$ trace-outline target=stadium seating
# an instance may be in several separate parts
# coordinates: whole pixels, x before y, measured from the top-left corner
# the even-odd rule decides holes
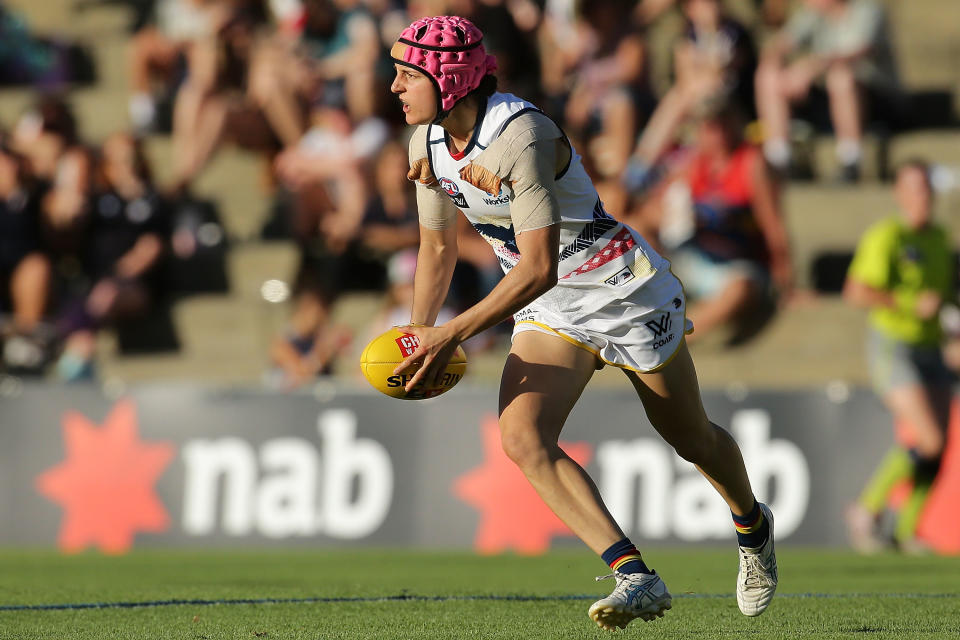
[[[286,306],[266,302],[258,292],[263,281],[273,278],[288,280],[293,275],[297,253],[290,242],[257,240],[269,207],[261,158],[230,147],[221,152],[196,185],[195,195],[216,200],[230,242],[226,266],[229,291],[186,296],[174,302],[170,312],[180,349],[156,355],[122,355],[120,338],[108,335],[101,338],[101,376],[129,381],[148,379],[189,379],[228,383],[258,383],[265,366],[268,341],[285,323]],[[835,295],[780,313],[760,336],[745,346],[729,350],[708,339],[696,347],[698,368],[705,387],[722,387],[732,382],[771,387],[819,385],[826,378],[865,384],[866,373],[861,350],[864,334],[864,314],[846,307]],[[910,130],[883,141],[872,135],[867,141],[866,183],[853,187],[835,187],[821,183],[791,184],[786,193],[786,210],[801,284],[812,285],[811,270],[819,256],[849,253],[866,225],[892,211],[893,201],[889,186],[878,182],[877,145],[884,144],[890,167],[908,156],[921,155],[960,170],[960,128]],[[112,4],[72,14],[73,0],[13,0],[7,4],[26,15],[38,31],[63,32],[89,44],[96,60],[99,83],[70,93],[83,133],[89,140],[99,140],[127,121],[127,93],[125,75],[128,11]],[[937,15],[955,15],[955,0],[925,0],[922,4],[889,1],[904,78],[911,90],[940,93],[939,106],[952,91],[955,116],[960,99],[956,70],[956,20],[938,20]],[[376,295],[349,295],[335,314],[359,326],[377,306]],[[169,176],[170,138],[157,136],[149,139],[147,149],[161,184]],[[8,126],[34,95],[29,90],[5,90],[0,105],[0,122]],[[832,140],[826,137],[814,140],[813,155],[819,176],[832,173]],[[472,369],[477,377],[495,379],[502,353],[481,358]],[[960,199],[955,191],[941,206],[956,209]],[[960,231],[960,220],[955,215],[948,221],[954,231]],[[615,376],[606,372],[599,377],[602,385]],[[344,367],[346,376],[355,376],[351,367]]]

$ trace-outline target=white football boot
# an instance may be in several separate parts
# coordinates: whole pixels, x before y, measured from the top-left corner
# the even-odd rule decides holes
[[[598,581],[613,577],[616,581],[616,586],[611,595],[596,602],[589,609],[588,614],[602,629],[614,631],[618,628],[625,628],[632,620],[639,618],[649,621],[664,615],[665,611],[671,608],[672,598],[664,583],[656,573],[648,574],[639,573],[623,574],[616,571],[612,574],[596,578]]]
[[[778,571],[774,545],[774,521],[773,514],[767,506],[761,503],[760,508],[769,525],[769,533],[767,541],[761,546],[757,548],[739,547],[739,569],[736,588],[738,605],[744,615],[752,617],[762,614],[771,602],[778,584]]]

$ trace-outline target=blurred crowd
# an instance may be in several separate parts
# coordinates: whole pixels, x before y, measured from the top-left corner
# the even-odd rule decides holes
[[[865,132],[889,134],[916,125],[921,114],[899,82],[890,24],[879,0],[76,0],[75,9],[127,4],[132,15],[127,56],[128,122],[104,140],[88,140],[79,129],[68,98],[70,88],[97,81],[92,57],[83,44],[36,33],[0,0],[0,86],[36,87],[36,100],[15,120],[0,125],[0,371],[72,381],[95,378],[97,333],[105,328],[137,337],[181,293],[228,288],[222,266],[228,237],[219,220],[216,202],[197,197],[193,187],[219,149],[231,144],[260,154],[267,168],[265,184],[272,202],[259,235],[294,243],[300,250],[286,329],[270,342],[266,383],[281,390],[301,387],[337,370],[350,349],[410,317],[419,233],[415,196],[407,177],[409,131],[389,88],[395,72],[387,52],[405,25],[424,15],[456,14],[470,18],[484,31],[486,48],[497,57],[499,88],[532,101],[563,127],[591,173],[606,209],[635,228],[666,256],[685,285],[695,341],[714,336],[722,347],[750,341],[779,309],[799,300],[783,202],[783,189],[800,178],[854,185],[861,179]],[[882,221],[865,232],[842,290],[849,303],[871,309],[870,369],[875,388],[900,426],[898,440],[848,514],[852,542],[863,552],[885,548],[881,521],[897,482],[913,484],[893,534],[901,548],[909,548],[946,446],[947,409],[960,364],[960,312],[955,305],[956,264],[946,232],[930,221],[936,182],[925,159],[914,158],[897,170],[895,190],[901,216]],[[441,323],[490,292],[502,275],[495,256],[464,218],[460,218],[458,263]],[[333,321],[337,300],[355,290],[382,295],[378,312],[345,326]],[[812,129],[833,136],[837,170],[833,177],[811,168],[808,140]],[[159,185],[143,145],[152,136],[170,136],[173,153]],[[475,352],[506,342],[510,329],[501,325],[464,345]],[[948,311],[954,318],[945,335],[940,326]]]
[[[278,385],[291,388],[332,371],[351,341],[367,338],[329,320],[339,295],[354,290],[384,291],[384,309],[374,321],[384,328],[406,321],[418,238],[417,212],[407,173],[406,128],[389,88],[394,72],[387,52],[402,28],[419,15],[457,14],[471,18],[485,33],[485,47],[497,56],[500,88],[536,103],[562,126],[579,151],[609,211],[630,223],[671,259],[692,300],[689,310],[699,337],[723,328],[731,345],[750,338],[777,307],[792,299],[794,276],[781,196],[783,184],[797,175],[790,128],[797,115],[820,111],[835,132],[840,181],[859,179],[864,129],[878,116],[893,123],[904,114],[889,29],[881,4],[873,0],[755,0],[736,16],[719,0],[120,0],[108,1],[131,5],[135,13],[128,58],[129,125],[101,142],[83,139],[66,99],[47,92],[17,122],[7,123],[0,140],[0,306],[5,369],[54,374],[68,381],[92,376],[97,330],[144,318],[170,294],[169,264],[212,242],[200,223],[183,215],[184,203],[194,202],[193,185],[218,150],[229,143],[264,154],[273,204],[262,237],[293,239],[301,250],[289,327],[270,347]],[[501,276],[495,257],[462,219],[460,257],[447,313],[458,313],[488,292]],[[55,71],[28,73],[40,39],[0,4],[0,75],[0,83],[57,86]],[[143,137],[171,135],[174,154],[168,184],[156,184],[142,147]],[[683,25],[668,52],[650,46],[668,15],[681,16]],[[478,350],[497,343],[506,333],[496,331],[472,345]],[[657,83],[656,68],[671,70]]]

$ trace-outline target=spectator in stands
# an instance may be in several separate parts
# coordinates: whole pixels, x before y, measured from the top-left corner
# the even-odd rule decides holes
[[[61,96],[53,94],[44,94],[39,97],[35,104],[25,111],[18,120],[12,132],[10,143],[10,147],[26,158],[31,175],[38,181],[38,189],[42,191],[54,181],[61,159],[79,144],[76,121],[71,107]]]
[[[941,351],[943,338],[938,313],[944,303],[954,298],[954,265],[949,233],[932,220],[932,194],[928,166],[924,160],[909,160],[896,173],[895,193],[900,209],[899,215],[873,224],[862,237],[849,270],[844,289],[844,299],[858,307],[870,309],[868,355],[873,385],[899,425],[906,425],[909,432],[905,442],[887,454],[847,517],[854,548],[864,551],[877,551],[883,543],[877,538],[877,527],[891,490],[900,480],[912,480],[913,488],[898,517],[894,533],[895,542],[908,549],[913,544],[915,529],[932,483],[938,471],[947,432],[954,374],[945,366]]]
[[[360,122],[374,115],[376,95],[374,85],[380,48],[377,26],[366,7],[358,0],[309,0],[303,4],[302,25],[295,34],[281,32],[273,37],[261,39],[254,52],[251,62],[248,92],[251,99],[262,111],[274,132],[286,148],[294,146],[306,131],[309,106],[313,103],[345,110],[353,122]]]
[[[80,142],[71,106],[60,97],[48,95],[43,97],[19,119],[10,142],[28,159],[34,184],[33,188],[40,207],[42,244],[54,266],[55,298],[63,297],[60,290],[80,288],[82,253],[85,239],[84,232],[88,214],[94,169],[93,151]]]
[[[337,12],[337,18],[332,36],[324,45],[321,56],[316,61],[317,70],[323,81],[324,103],[329,104],[338,104],[344,107],[353,122],[360,122],[375,114],[377,101],[375,88],[376,66],[382,50],[376,24],[362,0],[332,0]],[[332,93],[339,93],[343,97],[336,98]]]
[[[737,109],[728,103],[714,102],[702,106],[694,150],[682,175],[688,186],[692,207],[691,236],[669,254],[674,272],[683,282],[685,290],[692,300],[686,312],[696,328],[688,340],[695,339],[722,325],[732,325],[735,330],[732,341],[744,340],[769,307],[774,289],[782,302],[789,298],[794,285],[790,250],[777,190],[759,150],[742,140],[743,120]]]
[[[756,78],[757,110],[762,122],[765,140],[764,153],[770,164],[780,172],[789,171],[791,161],[790,134],[789,128],[791,104],[807,99],[815,82],[823,81],[829,101],[830,117],[836,137],[836,153],[840,164],[839,179],[849,182],[859,179],[862,150],[863,113],[870,106],[864,101],[870,92],[891,96],[896,95],[898,84],[891,39],[883,7],[874,0],[804,0],[803,6],[771,40],[763,52]]]
[[[408,165],[408,156],[406,148],[396,141],[390,141],[383,147],[374,164],[374,195],[368,202],[358,240],[365,251],[386,258],[399,251],[417,247],[419,243],[419,225],[413,186],[407,179]]]
[[[293,236],[301,248],[302,260],[301,270],[313,272],[312,278],[321,278],[331,302],[346,285],[348,279],[364,279],[347,266],[348,252],[354,246],[361,231],[370,191],[367,180],[367,172],[373,157],[388,140],[384,123],[369,119],[355,128],[344,111],[329,106],[314,110],[314,125],[295,148],[286,150],[276,159],[276,171],[284,186],[291,193],[293,202],[282,214],[290,216]]]
[[[649,172],[661,155],[673,142],[677,130],[695,106],[712,97],[725,97],[732,101],[745,113],[750,114],[754,105],[753,78],[757,64],[755,48],[749,32],[737,21],[723,13],[720,0],[681,0],[681,5],[686,18],[686,29],[674,52],[676,82],[664,95],[643,131],[625,177],[626,186],[634,192],[647,186],[653,176]]]
[[[128,134],[114,134],[103,143],[95,177],[93,191],[85,221],[84,270],[92,285],[73,310],[68,326],[69,333],[58,367],[59,375],[67,381],[91,376],[95,330],[103,326],[114,324],[146,314],[161,293],[159,275],[169,231],[166,206],[153,187],[150,171],[139,141]]]
[[[759,14],[760,22],[766,27],[778,28],[783,24],[786,18],[790,0],[754,0],[754,4]],[[645,26],[653,23],[667,10],[677,2],[677,0],[639,0],[634,9],[634,18],[637,23]]]
[[[47,359],[47,351],[51,337],[41,322],[47,310],[51,283],[51,268],[48,258],[40,251],[39,213],[35,197],[30,188],[25,159],[0,143],[0,313],[13,312],[9,322],[0,314],[0,340],[3,344],[2,361],[7,369],[25,373],[40,373]]]
[[[178,75],[183,72],[187,53],[192,42],[209,36],[211,32],[211,3],[206,0],[156,0],[152,13],[153,19],[135,32],[130,41],[128,80],[132,93],[129,102],[129,113],[133,129],[139,132],[147,132],[155,129],[158,124],[157,103],[173,94],[180,79]]]
[[[270,349],[270,358],[274,369],[266,376],[269,386],[285,390],[294,389],[314,381],[317,377],[332,373],[336,360],[349,346],[352,340],[352,333],[348,327],[332,325],[329,318],[331,306],[330,301],[321,290],[301,284],[296,295],[294,308],[289,325],[284,334],[275,338]]]
[[[592,175],[606,177],[619,175],[625,167],[640,125],[649,115],[655,102],[648,80],[645,45],[642,35],[630,25],[630,4],[622,0],[603,0],[579,5],[580,18],[566,29],[557,21],[545,23],[541,60],[547,78],[552,78],[557,90],[566,91],[566,85],[571,85],[563,112],[566,131],[589,164]]]
[[[192,43],[187,54],[187,76],[176,94],[173,117],[173,138],[174,148],[172,193],[181,193],[186,191],[220,145],[228,138],[250,148],[272,149],[277,146],[276,137],[258,109],[254,109],[244,98],[251,53],[259,31],[266,24],[267,16],[263,0],[209,0],[211,34]]]

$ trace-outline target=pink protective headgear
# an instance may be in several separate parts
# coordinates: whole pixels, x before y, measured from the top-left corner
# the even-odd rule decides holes
[[[482,43],[483,34],[470,20],[456,16],[421,17],[403,31],[391,50],[391,56],[397,63],[414,68],[431,78],[438,92],[438,121],[448,113],[457,102],[479,86],[483,78],[497,69],[495,57],[487,54]]]

